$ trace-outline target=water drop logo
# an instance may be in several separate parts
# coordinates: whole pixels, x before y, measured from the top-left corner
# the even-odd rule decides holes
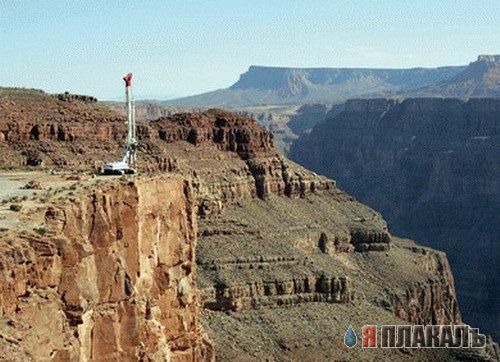
[[[346,347],[350,348],[355,346],[357,342],[357,337],[351,325],[349,325],[344,337],[344,343]]]

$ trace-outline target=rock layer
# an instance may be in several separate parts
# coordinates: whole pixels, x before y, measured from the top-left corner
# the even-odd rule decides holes
[[[237,285],[232,283],[230,286],[220,285],[213,288],[209,288],[203,291],[203,301],[205,308],[212,310],[228,310],[239,311],[247,309],[256,309],[262,307],[283,307],[302,303],[315,302],[348,303],[353,299],[353,288],[348,278],[342,277],[328,277],[324,275],[317,278],[313,276],[302,279],[278,280],[271,282],[256,282]]]

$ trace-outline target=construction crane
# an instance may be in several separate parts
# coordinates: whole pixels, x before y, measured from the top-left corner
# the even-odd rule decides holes
[[[123,79],[125,81],[127,116],[127,135],[125,144],[123,157],[121,160],[105,164],[103,168],[103,174],[117,174],[121,175],[126,174],[133,174],[137,171],[132,167],[135,165],[138,145],[136,134],[135,108],[135,104],[132,98],[131,85],[132,87],[132,73],[128,73]]]

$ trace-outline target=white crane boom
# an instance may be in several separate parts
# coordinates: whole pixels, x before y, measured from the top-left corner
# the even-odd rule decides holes
[[[136,136],[135,106],[132,96],[131,86],[132,84],[132,73],[128,73],[123,79],[125,82],[126,91],[127,125],[127,134],[124,149],[124,154],[122,160],[106,164],[103,168],[103,174],[123,174],[127,173],[130,174],[135,173],[135,169],[133,167],[136,161],[136,156],[138,144]]]

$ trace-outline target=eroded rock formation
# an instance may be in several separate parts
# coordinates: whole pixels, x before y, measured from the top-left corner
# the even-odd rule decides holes
[[[200,327],[194,260],[196,241],[196,227],[192,192],[189,185],[179,178],[156,178],[125,183],[115,182],[85,191],[71,202],[47,205],[45,209],[46,232],[42,235],[9,234],[1,238],[0,314],[7,325],[0,331],[0,349],[13,359],[20,360],[171,360],[175,361],[212,360],[214,355],[211,343]]]

